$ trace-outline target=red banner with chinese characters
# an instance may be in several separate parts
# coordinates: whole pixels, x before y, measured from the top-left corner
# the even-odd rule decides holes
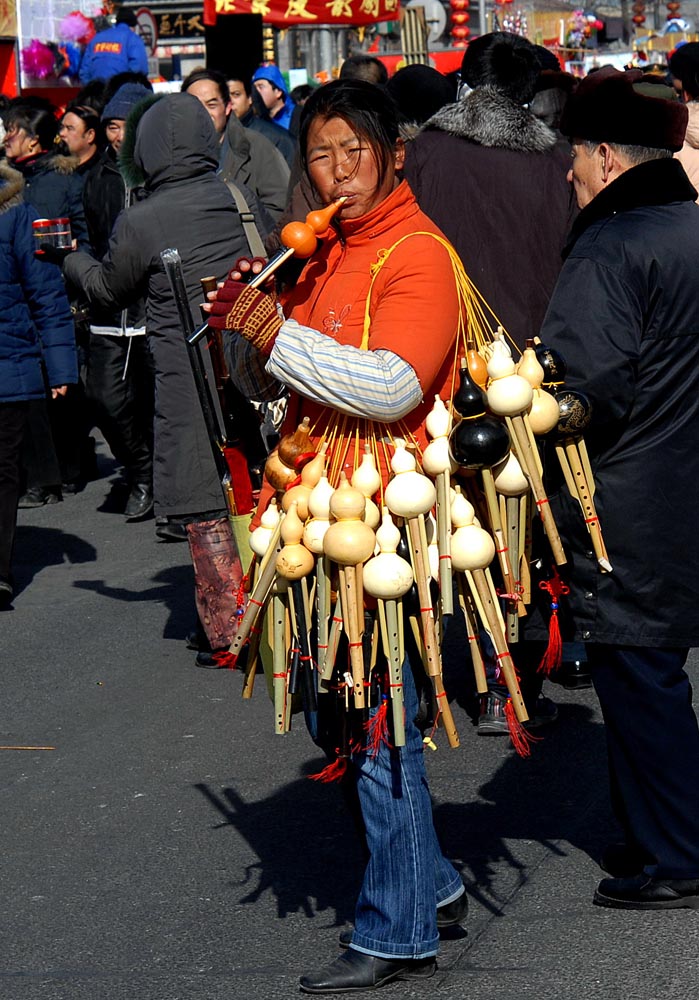
[[[399,0],[204,0],[204,24],[214,24],[215,14],[260,14],[265,23],[280,27],[303,24],[310,25],[365,25],[382,21],[397,20],[399,16]]]

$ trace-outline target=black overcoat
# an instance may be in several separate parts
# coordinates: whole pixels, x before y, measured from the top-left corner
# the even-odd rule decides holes
[[[560,351],[568,365],[566,385],[584,392],[592,402],[592,422],[585,434],[596,484],[595,500],[613,573],[600,573],[579,506],[563,490],[551,500],[570,560],[563,574],[572,590],[567,600],[577,639],[616,645],[663,647],[699,645],[699,604],[696,593],[699,541],[696,520],[699,483],[699,207],[694,202],[696,194],[678,161],[669,159],[643,163],[623,173],[581,212],[541,333],[542,342]],[[527,628],[527,637],[536,637],[534,627]]]

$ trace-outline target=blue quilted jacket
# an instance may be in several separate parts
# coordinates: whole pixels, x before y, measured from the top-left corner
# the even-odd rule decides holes
[[[24,183],[21,174],[3,163],[0,167],[0,402],[12,402],[42,397],[45,393],[41,362],[43,357],[50,387],[77,382],[77,361],[73,322],[59,267],[39,262],[33,255],[34,241],[31,223],[37,216],[35,209],[23,203],[22,194]]]

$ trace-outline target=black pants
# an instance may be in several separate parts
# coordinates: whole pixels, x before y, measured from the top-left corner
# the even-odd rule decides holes
[[[62,477],[55,446],[51,421],[49,413],[49,400],[45,398],[30,400],[27,404],[27,410],[22,443],[21,463],[25,488],[51,487],[60,488]]]
[[[20,486],[20,456],[26,421],[29,413],[29,402],[21,401],[12,403],[0,403],[0,580],[8,581],[10,577],[10,566],[16,526],[16,517]]]
[[[651,859],[645,870],[648,874],[673,878],[699,878],[699,729],[691,701],[691,688],[684,666],[689,651],[685,648],[661,649],[590,644],[587,648],[589,667],[606,726],[612,805],[629,844],[641,849]]]
[[[93,409],[94,421],[102,432],[115,458],[124,468],[130,483],[152,484],[152,470],[154,390],[153,367],[145,336],[119,337],[91,335],[86,384],[86,392]]]

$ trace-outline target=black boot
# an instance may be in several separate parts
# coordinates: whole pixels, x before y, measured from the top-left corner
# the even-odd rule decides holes
[[[386,959],[360,952],[350,948],[327,966],[300,978],[300,988],[302,992],[316,994],[347,992],[355,992],[377,988],[391,981],[401,979],[429,978],[436,972],[437,966],[435,958],[415,959],[402,958]]]

